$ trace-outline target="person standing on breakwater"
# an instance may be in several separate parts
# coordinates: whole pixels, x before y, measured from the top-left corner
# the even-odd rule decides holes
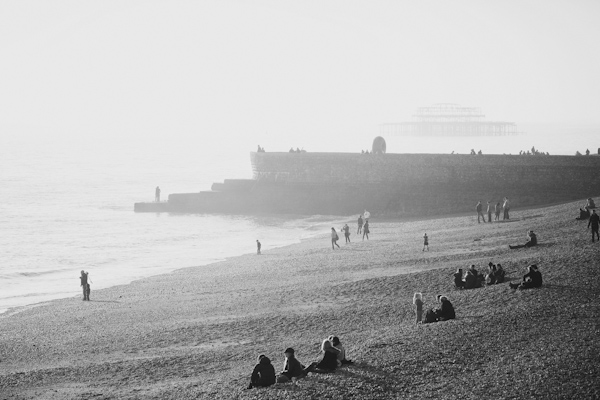
[[[369,227],[369,223],[368,220],[367,220],[364,225],[363,230],[363,242],[366,235],[368,241],[369,238],[368,234],[370,233]]]
[[[261,244],[259,240],[256,240],[257,248],[257,255],[261,255]]]
[[[490,201],[487,201],[487,208],[488,222],[492,223],[492,211],[490,203]]]
[[[426,251],[425,250],[426,247],[428,252],[429,250],[428,241],[428,237],[426,232],[423,237],[424,239],[424,243],[422,251]]]
[[[501,208],[500,202],[497,202],[495,206],[495,221],[499,221],[499,218],[501,210],[502,206]]]
[[[155,190],[155,200],[156,202],[160,202],[160,198],[161,190],[158,185]]]
[[[338,249],[340,248],[338,244],[337,245],[337,240],[339,240],[339,237],[333,226],[331,229],[331,235],[332,249],[336,250],[335,249],[334,245],[338,247]]]
[[[344,233],[345,237],[346,243],[350,243],[350,229],[348,225],[349,224],[345,224],[343,228],[342,229]]]
[[[358,220],[358,227],[357,234],[363,233],[362,232],[363,222],[362,215],[359,215]]]
[[[509,201],[507,197],[504,197],[503,210],[504,210],[503,219],[503,220],[507,220],[510,219],[509,216],[510,205]]]
[[[480,223],[480,216],[482,220],[483,219],[484,224],[486,222],[482,210],[482,205],[480,201],[479,200],[476,206],[476,209],[477,213],[478,223]]]
[[[600,218],[597,213],[595,209],[593,209],[589,219],[588,225],[588,229],[589,229],[591,225],[592,233],[592,242],[594,242],[594,233],[598,239],[598,241],[600,241],[599,230],[600,222]]]

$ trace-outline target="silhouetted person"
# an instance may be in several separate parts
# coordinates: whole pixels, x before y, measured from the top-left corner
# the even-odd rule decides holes
[[[527,242],[523,245],[517,245],[513,246],[509,245],[510,250],[511,249],[516,249],[526,247],[532,247],[537,245],[537,237],[535,233],[531,230],[530,230],[527,235]]]
[[[259,240],[256,240],[257,248],[257,255],[261,255],[261,244]]]
[[[88,281],[88,278],[89,274],[83,270],[81,271],[80,282],[80,286],[82,287],[83,291],[83,300],[85,301],[89,301],[90,289],[90,285]]]
[[[528,272],[523,277],[522,284],[510,284],[509,286],[513,289],[519,288],[520,289],[524,289],[537,288],[543,286],[543,281],[542,276],[537,267],[537,265],[533,264],[528,267]]]
[[[504,213],[503,216],[503,220],[505,220],[510,219],[509,215],[510,205],[509,201],[507,197],[504,197],[503,209]]]
[[[589,229],[591,225],[592,235],[592,242],[594,242],[594,236],[595,234],[600,242],[600,238],[599,233],[600,217],[596,214],[596,210],[594,209],[591,214],[589,220],[588,225],[588,229]]]
[[[480,216],[482,220],[483,219],[484,224],[486,222],[482,210],[483,209],[482,206],[481,202],[479,201],[476,206],[477,215],[478,221],[479,224],[480,222]]]
[[[497,202],[495,206],[495,219],[493,220],[498,221],[499,219],[500,213],[502,209],[500,202]]]
[[[267,387],[274,384],[276,381],[276,377],[275,370],[269,358],[262,354],[258,356],[258,362],[255,366],[251,376],[251,381],[248,388],[259,387]]]
[[[492,222],[492,211],[491,206],[489,201],[487,201],[487,208],[488,222]]]
[[[366,235],[367,241],[369,238],[369,232],[370,234],[369,223],[367,219],[363,227],[363,242]]]
[[[427,234],[425,233],[423,237],[424,241],[424,243],[422,251],[425,251],[426,247],[428,252],[429,251],[428,238]]]
[[[589,156],[590,154],[590,150],[588,149],[586,149],[586,155]]]
[[[362,215],[359,215],[358,220],[358,227],[357,234],[363,233],[362,232],[363,222]]]
[[[455,287],[460,288],[464,288],[465,284],[465,283],[463,280],[463,270],[459,268],[455,274],[454,272],[454,279]]]
[[[158,185],[155,190],[155,200],[156,202],[160,202],[160,198],[161,190]]]
[[[346,223],[342,229],[343,233],[344,231],[345,239],[346,243],[350,243],[350,229],[348,225]]]

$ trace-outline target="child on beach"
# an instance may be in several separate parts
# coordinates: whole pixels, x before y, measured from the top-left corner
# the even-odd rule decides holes
[[[423,237],[424,239],[424,243],[422,251],[426,251],[425,250],[426,247],[428,252],[429,251],[428,242],[428,237],[426,233],[425,233]]]
[[[418,293],[415,293],[413,299],[413,303],[416,307],[416,322],[417,324],[422,323],[423,306],[422,295],[420,292],[416,292]]]
[[[259,240],[256,240],[257,246],[257,255],[260,255],[261,253],[261,244]]]

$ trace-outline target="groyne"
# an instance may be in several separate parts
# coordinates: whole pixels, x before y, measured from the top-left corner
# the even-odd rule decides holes
[[[371,155],[350,153],[254,153],[250,154],[254,179],[241,180],[227,179],[221,183],[214,183],[211,191],[169,195],[166,211],[175,212],[248,214],[258,213],[351,215],[368,208],[374,215],[397,216],[431,215],[474,210],[477,201],[496,203],[508,196],[513,207],[533,206],[585,198],[600,193],[600,156],[559,156],[396,154]],[[151,203],[136,203],[135,211],[155,211]]]

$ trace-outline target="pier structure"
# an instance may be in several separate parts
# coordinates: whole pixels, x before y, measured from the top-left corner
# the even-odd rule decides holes
[[[496,136],[517,135],[521,133],[514,122],[486,121],[485,116],[478,107],[465,107],[451,103],[440,103],[425,107],[419,107],[413,117],[413,121],[407,122],[380,124],[380,135],[403,136]]]

